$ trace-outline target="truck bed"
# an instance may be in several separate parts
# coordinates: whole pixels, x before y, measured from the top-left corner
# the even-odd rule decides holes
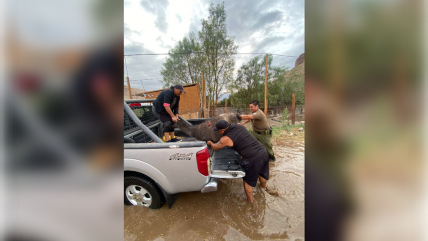
[[[210,147],[211,164],[210,169],[210,176],[217,178],[237,178],[245,176],[245,171],[241,165],[241,156],[230,147],[226,147],[217,151],[213,151]]]
[[[239,154],[235,152],[232,148],[227,147],[217,151],[213,151],[210,147],[210,161],[209,166],[210,176],[216,178],[237,178],[245,176],[245,172],[241,165],[241,158]],[[132,106],[131,108],[140,120],[154,133],[161,138],[163,134],[163,126],[161,122],[155,118],[151,111],[151,104],[146,104],[139,106]],[[124,136],[130,138],[137,143],[151,143],[154,141],[137,126],[125,112],[124,115]],[[194,138],[189,136],[176,127],[175,132],[175,136],[182,140],[182,142],[176,142],[173,144],[178,146],[182,143],[189,142],[193,142],[198,141]],[[187,119],[188,122],[194,125],[197,125],[209,119]]]

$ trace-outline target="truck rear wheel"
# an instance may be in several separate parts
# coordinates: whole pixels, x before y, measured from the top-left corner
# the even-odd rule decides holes
[[[124,178],[125,202],[126,205],[131,205],[144,206],[148,207],[152,209],[157,209],[161,208],[164,202],[163,200],[163,196],[161,192],[152,182],[141,177],[129,176]]]

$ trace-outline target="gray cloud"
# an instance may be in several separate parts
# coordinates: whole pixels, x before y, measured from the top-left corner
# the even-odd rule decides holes
[[[153,55],[148,56],[130,56],[126,57],[126,64],[125,68],[129,71],[124,70],[125,77],[128,71],[131,87],[134,88],[139,88],[147,90],[156,90],[162,88],[159,77],[161,77],[159,72],[161,68],[164,61],[164,57],[152,56]]]
[[[189,28],[189,33],[191,32],[195,33],[196,37],[198,35],[198,31],[200,31],[202,27],[201,22],[201,18],[197,15],[193,15],[191,19],[191,22]]]
[[[254,19],[251,27],[250,30],[258,30],[265,27],[267,25],[273,23],[279,22],[281,23],[283,19],[284,14],[285,13],[279,10],[273,10],[273,11],[260,14],[260,16],[259,17]]]
[[[256,44],[254,45],[252,53],[253,52],[257,53],[264,52],[268,52],[266,51],[270,46],[278,44],[282,42],[286,39],[286,37],[278,36],[273,36],[271,37],[267,37],[263,39]]]
[[[300,51],[290,51],[290,55],[292,56],[296,56],[296,57],[278,56],[273,56],[273,63],[271,63],[275,66],[283,66],[288,68],[291,69],[295,67],[295,62],[296,60],[303,52],[299,50]],[[295,46],[304,48],[304,44],[301,44],[301,46]]]
[[[294,58],[285,57],[283,58],[274,58],[274,64],[285,65],[290,68],[294,67],[294,62],[297,57],[304,52],[304,1],[288,0],[247,0],[245,1],[230,1],[225,3],[225,7],[227,15],[227,25],[228,35],[235,36],[235,43],[240,46],[250,46],[252,52],[265,52],[297,56]],[[224,0],[205,0],[203,3],[205,8],[209,8],[210,3],[221,4]],[[246,55],[244,56],[237,56],[237,61],[242,62],[246,62],[255,56]],[[284,33],[279,30],[282,25],[292,29],[291,33]],[[261,37],[250,37],[256,32],[260,32]],[[200,27],[200,22],[192,21],[191,26],[196,24]],[[236,69],[240,67],[236,65]]]
[[[304,0],[247,0],[245,1],[229,1],[225,3],[227,18],[227,25],[228,35],[235,36],[235,44],[239,45],[238,52],[243,52],[241,47],[250,46],[250,52],[272,53],[289,55],[296,57],[274,56],[273,65],[293,68],[295,61],[300,54],[304,53]],[[139,56],[135,57],[127,57],[127,61],[130,79],[133,80],[153,78],[150,80],[143,80],[143,85],[146,90],[151,90],[160,89],[162,86],[159,79],[152,79],[154,78],[161,77],[160,70],[167,56]],[[156,14],[156,27],[165,34],[168,27],[166,20],[165,11],[168,5],[167,0],[155,1],[142,0],[140,3],[147,13]],[[191,7],[193,11],[188,28],[188,33],[193,32],[196,34],[201,30],[201,19],[208,17],[206,13],[212,0],[204,0]],[[125,53],[153,53],[153,51],[145,48],[143,44],[133,42],[131,45],[125,46]],[[241,64],[248,61],[256,55],[236,55],[236,64],[235,69],[238,70]],[[157,39],[158,45],[169,50],[172,46],[165,46],[163,37],[159,36]],[[182,39],[176,36],[166,35],[165,38],[170,38],[173,42],[177,42]],[[132,81],[131,84],[134,87],[142,88],[140,81]],[[292,31],[286,32],[279,28],[285,26]],[[135,32],[129,31],[125,26],[125,36]],[[176,16],[178,21],[182,22],[182,17],[177,12]],[[214,4],[221,4],[224,0],[213,0]],[[259,32],[261,37],[256,37],[252,36],[255,32]]]
[[[182,22],[182,19],[180,15],[178,14],[176,14],[176,16],[180,23]]]
[[[268,1],[250,0],[245,1],[233,1],[225,3],[225,7],[227,15],[227,24],[230,34],[235,36],[238,41],[244,40],[251,36],[254,31],[262,30],[270,24],[283,20],[286,16],[285,5],[287,1],[273,0]],[[213,4],[221,4],[223,0],[215,0]],[[207,0],[204,7],[208,8],[211,1]]]
[[[124,53],[125,55],[132,54],[151,53],[153,53],[154,52],[145,48],[143,43],[139,43],[133,42],[133,43],[129,45],[125,45],[124,48]]]
[[[126,56],[126,63],[124,67],[124,74],[126,78],[127,73],[131,83],[130,83],[132,88],[143,88],[143,86],[145,90],[153,90],[160,89],[162,86],[159,79],[156,78],[161,76],[159,72],[161,68],[165,58],[165,56],[144,55],[142,56]],[[132,44],[124,46],[124,51],[125,55],[127,54],[144,53],[154,53],[152,50],[146,49],[142,43],[133,42]],[[126,81],[124,77],[124,82],[126,85]]]
[[[169,4],[168,0],[155,0],[157,1],[142,0],[140,3],[144,10],[155,15],[156,15],[155,26],[162,32],[166,34],[167,32],[168,27],[168,23],[166,21],[166,14],[165,12]]]
[[[156,40],[162,48],[170,49],[173,48],[169,45],[165,45],[163,41],[161,36],[158,36],[156,39]]]
[[[141,33],[141,31],[131,30],[129,26],[125,22],[124,24],[124,37],[131,41],[132,41],[132,34],[135,34],[140,35]]]

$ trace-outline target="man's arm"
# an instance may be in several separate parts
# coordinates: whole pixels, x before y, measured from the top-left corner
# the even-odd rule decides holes
[[[246,120],[248,120],[248,122],[253,119],[254,119],[253,115],[241,115],[241,119]],[[247,123],[246,121],[245,123]]]
[[[246,120],[246,121],[242,123],[237,123],[243,125],[249,122],[250,122],[250,120]]]
[[[171,117],[174,122],[177,122],[178,118],[178,113],[177,116],[174,116],[173,112],[171,110],[170,106],[165,106],[165,109],[167,112]]]
[[[261,120],[263,118],[264,114],[261,114],[257,112],[254,113],[250,115],[241,115],[241,119],[248,120]]]
[[[232,145],[233,147],[233,142],[229,137],[225,136],[224,136],[218,141],[220,142],[214,143],[210,141],[207,142],[207,145],[210,145],[212,149],[216,151],[217,150],[221,149],[227,146],[231,147]]]
[[[250,122],[250,120],[254,119],[253,115],[241,115],[241,119],[246,120],[246,121],[242,123],[238,123],[242,125],[243,125],[249,122]]]
[[[175,116],[171,109],[170,105],[172,101],[171,96],[167,93],[165,93],[163,103],[163,105],[165,109],[170,116],[172,118],[173,122],[177,122],[178,118],[178,117]]]
[[[170,106],[164,106],[166,111],[167,111],[167,112],[172,118],[175,117],[174,114],[171,109]]]

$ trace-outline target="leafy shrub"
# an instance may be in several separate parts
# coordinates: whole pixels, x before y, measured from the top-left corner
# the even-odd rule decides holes
[[[283,125],[287,124],[288,114],[288,110],[286,107],[282,113],[282,116],[280,117],[280,121],[282,125]]]

